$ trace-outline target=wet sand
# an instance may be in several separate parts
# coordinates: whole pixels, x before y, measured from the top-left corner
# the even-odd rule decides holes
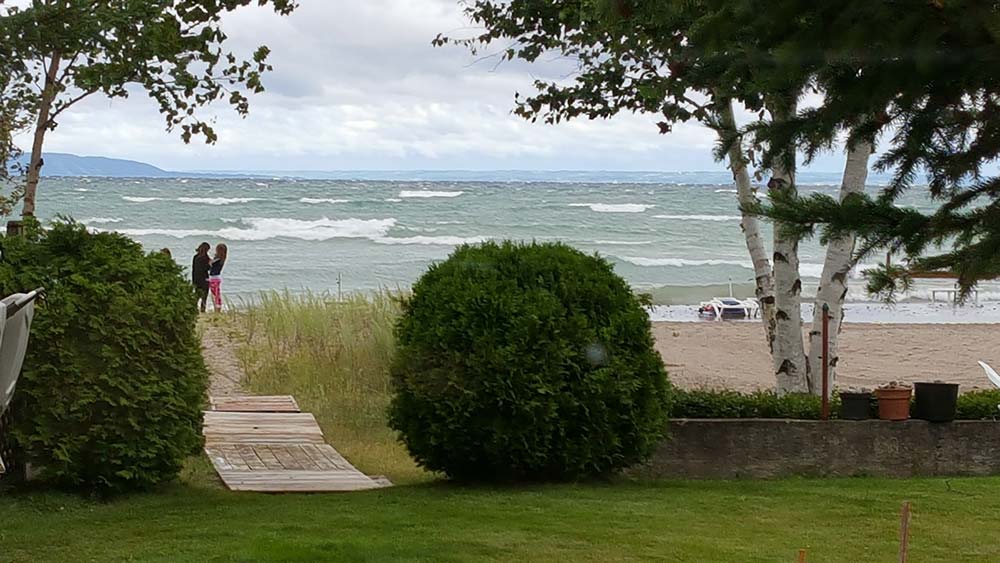
[[[982,360],[1000,369],[1000,324],[845,324],[841,339],[840,364],[837,374],[837,387],[873,387],[892,381],[945,381],[961,384],[961,390],[992,387],[976,361]],[[762,325],[757,322],[653,322],[658,349],[667,365],[671,381],[684,388],[726,388],[744,391],[773,388],[774,379]]]

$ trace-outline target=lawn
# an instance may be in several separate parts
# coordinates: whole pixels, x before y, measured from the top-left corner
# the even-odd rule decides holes
[[[694,562],[792,562],[799,548],[808,549],[808,562],[896,561],[899,509],[905,499],[913,502],[911,561],[1000,561],[996,528],[1000,518],[1000,478],[895,480],[868,479],[705,482],[616,480],[612,482],[569,485],[533,485],[514,488],[461,487],[445,484],[415,466],[386,425],[385,414],[389,398],[388,368],[393,349],[391,327],[399,306],[388,294],[336,303],[321,296],[264,295],[259,305],[211,327],[229,330],[245,344],[240,352],[254,393],[294,393],[305,410],[315,413],[328,439],[361,469],[371,474],[387,474],[399,487],[359,493],[319,495],[264,495],[223,491],[205,458],[192,459],[179,483],[154,492],[129,496],[105,503],[51,491],[0,494],[0,562],[57,561],[575,561],[654,560]]]
[[[668,561],[794,561],[797,549],[808,548],[809,562],[894,561],[897,546],[898,512],[902,500],[913,501],[911,561],[1000,561],[996,526],[1000,512],[1000,478],[895,480],[877,479],[795,480],[765,482],[633,482],[493,488],[470,488],[428,483],[360,493],[324,495],[266,495],[226,492],[215,484],[206,462],[198,460],[181,483],[159,491],[101,503],[54,492],[0,494],[0,561],[399,561],[595,561],[656,559]]]

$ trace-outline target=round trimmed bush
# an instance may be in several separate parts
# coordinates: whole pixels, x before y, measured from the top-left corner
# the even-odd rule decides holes
[[[77,223],[59,223],[46,230],[31,227],[27,235],[1,238],[0,289],[4,295],[45,286],[47,299],[36,310],[23,369],[14,395],[11,436],[17,458],[39,472],[39,479],[59,485],[110,493],[146,488],[177,476],[186,457],[200,450],[202,412],[208,380],[196,331],[195,296],[180,267],[164,254],[145,254],[139,244],[120,235],[108,233],[93,234]]]
[[[560,244],[518,244],[508,242],[459,247],[447,261],[433,265],[415,285],[397,327],[398,351],[392,370],[393,395],[389,421],[419,465],[460,481],[566,480],[608,474],[645,460],[665,430],[669,387],[663,362],[654,348],[648,316],[635,295],[607,261]]]

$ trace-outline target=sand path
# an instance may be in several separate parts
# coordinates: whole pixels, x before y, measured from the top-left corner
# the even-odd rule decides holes
[[[210,374],[209,396],[217,397],[239,395],[245,395],[246,391],[241,386],[246,376],[235,353],[235,345],[219,322],[206,321],[202,320],[200,327],[203,355]]]

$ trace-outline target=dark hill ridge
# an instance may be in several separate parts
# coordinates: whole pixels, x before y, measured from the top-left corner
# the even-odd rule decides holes
[[[42,170],[42,176],[57,177],[64,176],[133,177],[156,178],[189,176],[189,174],[166,171],[149,164],[135,161],[102,157],[82,156],[63,153],[45,153],[43,157],[44,163]],[[24,155],[20,160],[25,163],[28,157]]]

